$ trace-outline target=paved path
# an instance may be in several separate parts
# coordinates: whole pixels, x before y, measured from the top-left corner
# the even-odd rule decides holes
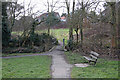
[[[69,64],[65,61],[64,56],[64,51],[62,51],[62,45],[63,44],[59,45],[52,51],[52,67],[51,65],[52,73],[52,78],[70,78],[70,68],[72,68],[72,65]]]

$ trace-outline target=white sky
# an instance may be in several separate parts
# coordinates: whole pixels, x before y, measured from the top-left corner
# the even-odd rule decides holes
[[[25,6],[27,10],[28,5],[30,2],[31,1],[31,6],[35,5],[34,10],[33,8],[33,13],[37,12],[39,9],[39,12],[43,12],[41,13],[39,13],[38,16],[43,13],[45,12],[47,12],[47,7],[46,8],[45,3],[47,5],[47,0],[24,0],[18,0],[19,5],[20,3],[24,3],[22,2],[25,1]],[[58,8],[58,7],[63,6],[66,6],[64,2],[66,1],[64,0],[53,0],[55,2],[53,4],[57,1],[59,1],[57,5],[56,3],[56,8],[57,6],[56,10],[57,8],[58,10],[54,11],[57,12],[59,12],[60,16],[64,11],[66,13],[67,12],[66,8],[63,7],[61,8],[58,9]],[[103,10],[105,9],[102,7],[102,4],[105,2],[101,2],[99,7],[97,9],[98,12],[100,8]],[[51,5],[52,0],[50,0],[48,0],[50,3]],[[69,1],[71,1],[71,5],[72,5],[72,0]],[[78,0],[76,0],[76,1],[77,1]],[[72,7],[73,6],[71,6],[71,7]],[[54,9],[54,10],[55,10],[55,9]]]

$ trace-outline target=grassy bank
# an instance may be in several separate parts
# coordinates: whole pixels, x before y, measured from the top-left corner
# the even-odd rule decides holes
[[[85,68],[79,67],[80,68],[76,67],[73,67],[72,72],[71,70],[71,74],[72,78],[118,78],[118,61],[116,61],[104,59],[99,58],[97,63],[96,66],[92,66],[92,65],[88,67],[83,67]],[[88,61],[86,60],[79,54],[70,52],[69,52],[64,53],[66,54],[68,60],[71,64],[80,63],[84,63]]]
[[[50,73],[51,57],[45,56],[33,56],[29,57],[16,58],[6,59],[2,59],[2,69],[3,67],[2,72],[2,77],[5,78],[49,78],[51,77]]]

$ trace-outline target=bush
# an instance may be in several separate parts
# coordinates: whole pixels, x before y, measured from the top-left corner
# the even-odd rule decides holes
[[[73,40],[68,40],[67,43],[66,48],[69,52],[69,50],[73,50],[74,44]]]
[[[58,40],[52,36],[47,34],[48,33],[43,33],[39,35],[35,33],[36,34],[32,35],[21,37],[12,38],[10,41],[8,49],[4,49],[2,50],[4,54],[5,53],[37,53],[35,52],[39,53],[37,52],[42,52],[50,50],[53,46],[58,44]]]
[[[9,47],[18,47],[19,45],[19,40],[16,38],[14,38],[10,40],[9,43]]]
[[[14,46],[17,47],[19,43],[20,45],[19,46],[29,47],[34,45],[35,46],[44,46],[46,44],[57,45],[58,43],[57,39],[52,36],[47,34],[48,33],[43,33],[39,35],[35,33],[36,34],[31,34],[31,35],[27,37],[27,36],[17,38],[19,39],[14,38],[12,39],[10,44],[12,45],[10,46]]]

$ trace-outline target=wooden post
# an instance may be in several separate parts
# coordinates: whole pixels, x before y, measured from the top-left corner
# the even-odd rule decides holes
[[[65,48],[65,39],[63,37],[63,48]]]

